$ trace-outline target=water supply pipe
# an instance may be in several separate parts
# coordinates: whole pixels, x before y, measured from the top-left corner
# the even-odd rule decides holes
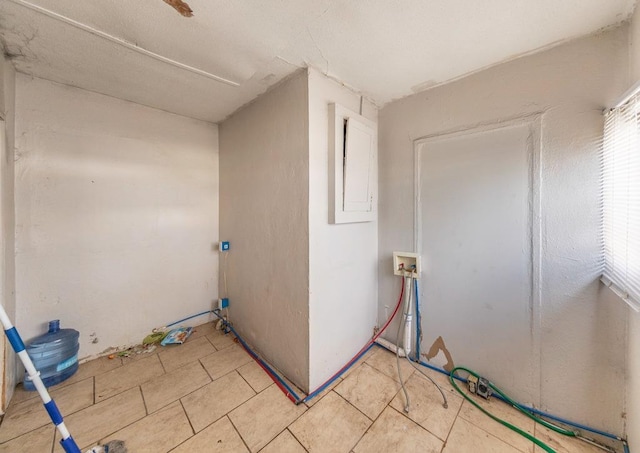
[[[416,319],[416,344],[415,361],[418,362],[421,360],[421,345],[422,337],[421,314],[420,307],[419,290],[418,281],[417,277],[414,281],[415,293]]]

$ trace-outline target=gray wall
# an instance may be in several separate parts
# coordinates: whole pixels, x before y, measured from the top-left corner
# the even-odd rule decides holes
[[[623,27],[573,41],[543,52],[502,64],[458,81],[393,102],[382,109],[379,115],[380,158],[379,275],[379,317],[384,318],[384,307],[397,297],[398,281],[390,275],[391,252],[395,250],[412,250],[414,246],[414,209],[411,194],[414,189],[413,141],[422,137],[493,124],[528,115],[540,114],[540,212],[540,276],[534,283],[539,289],[539,303],[531,307],[531,316],[515,328],[529,333],[529,343],[521,353],[533,355],[530,366],[514,370],[496,354],[480,361],[472,347],[451,351],[455,364],[477,368],[518,399],[567,418],[618,433],[624,429],[621,409],[624,404],[626,307],[599,284],[599,145],[603,124],[602,110],[627,88],[627,28]],[[469,345],[481,331],[491,336],[489,327],[455,322],[438,326],[436,331],[425,331],[421,350],[426,351],[436,338],[467,338]],[[509,320],[505,313],[495,312],[491,315],[493,331],[499,332]],[[425,300],[424,317],[439,309]],[[533,385],[521,388],[511,382],[527,382],[533,376]],[[466,306],[460,306],[460,316],[464,316]],[[500,341],[497,333],[493,341]]]
[[[230,298],[230,315],[240,334],[270,362],[296,384],[306,390],[309,384],[309,139],[308,87],[306,71],[300,71],[220,124],[220,239],[231,241],[231,250],[226,261],[227,284]]]

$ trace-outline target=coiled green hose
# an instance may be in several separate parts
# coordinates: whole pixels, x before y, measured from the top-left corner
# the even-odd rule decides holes
[[[456,367],[450,371],[449,379],[454,388],[468,401],[486,415],[529,440],[533,442],[548,453],[556,453],[556,451],[542,441],[523,430],[492,414],[485,409],[459,388],[454,377],[456,371],[464,371],[477,378],[481,378],[478,374],[472,370],[462,367]],[[560,434],[571,437],[576,437],[576,433],[572,431],[561,428],[529,412],[509,397],[492,383],[489,381],[489,385],[493,391],[502,397],[507,402],[515,408],[536,422]]]

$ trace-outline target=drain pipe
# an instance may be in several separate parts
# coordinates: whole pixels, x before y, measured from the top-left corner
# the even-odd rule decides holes
[[[404,330],[403,349],[406,356],[409,357],[411,353],[412,349],[412,323],[413,319],[412,310],[412,292],[413,294],[412,288],[414,276],[411,273],[408,278],[405,277],[408,286],[405,292],[408,296],[405,302],[404,311]]]
[[[395,354],[399,354],[400,357],[406,357],[406,354],[403,348],[399,348],[399,352],[398,350],[398,346],[397,345],[383,338],[379,338],[375,340],[375,342],[384,348],[394,353]]]

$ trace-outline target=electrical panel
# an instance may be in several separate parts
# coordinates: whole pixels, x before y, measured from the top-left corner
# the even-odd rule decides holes
[[[329,162],[329,182],[330,196],[329,223],[336,224],[374,221],[376,217],[377,197],[377,124],[361,115],[337,104],[329,104],[330,123],[329,132],[330,157]]]

